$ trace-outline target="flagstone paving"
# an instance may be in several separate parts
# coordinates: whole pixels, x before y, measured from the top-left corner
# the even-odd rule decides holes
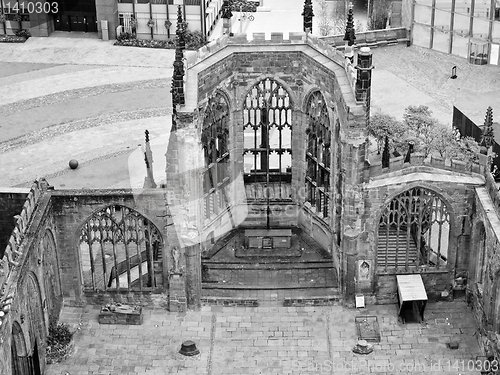
[[[479,374],[475,356],[482,355],[477,342],[476,328],[471,311],[463,301],[429,303],[425,314],[426,323],[398,323],[396,305],[369,306],[365,309],[349,309],[341,306],[317,307],[293,307],[263,306],[251,308],[237,307],[203,306],[201,311],[190,311],[184,314],[172,313],[159,309],[143,309],[144,320],[142,326],[101,325],[97,322],[99,306],[65,307],[60,320],[70,324],[77,333],[75,339],[76,351],[70,358],[60,363],[48,366],[47,375],[110,374],[193,374],[201,375],[240,374],[263,374],[270,375],[293,374],[311,375],[316,374]],[[365,316],[377,317],[381,338],[379,343],[373,343],[374,351],[367,355],[353,354],[352,348],[358,340],[355,318]],[[192,339],[200,351],[199,355],[187,358],[178,353],[182,342]],[[446,344],[452,341],[459,341],[459,349],[448,349]]]

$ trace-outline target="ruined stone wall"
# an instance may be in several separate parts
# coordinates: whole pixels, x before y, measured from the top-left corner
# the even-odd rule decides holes
[[[471,246],[467,285],[467,299],[471,306],[482,336],[482,342],[486,353],[500,359],[500,338],[498,333],[500,326],[500,253],[500,222],[496,208],[496,200],[491,199],[489,190],[485,187],[476,189],[474,204],[472,208],[472,216]]]
[[[235,52],[220,59],[198,73],[198,101],[203,104],[216,89],[223,90],[230,99],[231,110],[230,151],[233,172],[241,171],[243,143],[243,135],[241,130],[243,126],[243,102],[248,91],[261,80],[269,77],[276,80],[290,92],[293,107],[292,140],[293,157],[292,168],[293,177],[292,186],[292,202],[274,204],[272,222],[280,225],[301,226],[328,250],[332,248],[332,230],[335,226],[333,211],[342,211],[332,204],[330,217],[326,219],[319,218],[314,211],[305,207],[304,180],[306,167],[305,158],[305,145],[307,121],[304,111],[308,95],[318,88],[324,96],[331,111],[331,126],[334,139],[332,139],[331,158],[334,162],[331,186],[339,186],[338,181],[341,170],[346,169],[345,164],[350,162],[340,156],[343,148],[342,144],[348,142],[348,137],[364,137],[364,116],[360,108],[353,107],[347,104],[342,84],[345,89],[345,72],[343,67],[336,65],[336,70],[309,56],[298,48],[294,51],[270,51],[267,46],[258,47],[246,52]],[[247,217],[242,225],[249,226],[259,226],[266,222],[266,204],[249,203]],[[331,200],[341,206],[341,195],[339,191]],[[210,225],[204,229],[207,235],[218,228]]]
[[[61,278],[63,287],[64,303],[70,305],[88,303],[102,304],[110,300],[114,300],[126,303],[142,302],[157,306],[168,307],[168,291],[158,294],[137,293],[131,292],[125,294],[111,291],[107,293],[85,292],[81,275],[79,248],[79,236],[81,228],[89,217],[95,212],[103,209],[111,205],[121,205],[134,209],[152,222],[159,230],[164,240],[162,256],[166,259],[167,267],[171,262],[171,248],[178,245],[176,235],[171,224],[172,220],[165,204],[165,192],[162,188],[133,192],[129,190],[101,190],[83,191],[79,190],[53,191],[52,196],[53,215],[57,230],[56,239],[59,245],[59,257]]]
[[[14,232],[18,234],[14,240],[10,242],[9,254],[13,255],[12,259],[3,259],[0,268],[0,278],[2,282],[0,293],[0,307],[7,313],[1,318],[2,322],[0,329],[0,340],[2,351],[0,358],[0,374],[11,374],[12,365],[11,360],[12,331],[14,323],[19,328],[26,356],[31,356],[36,342],[40,361],[41,372],[45,372],[45,354],[48,329],[50,319],[58,319],[62,304],[61,285],[58,272],[57,242],[52,242],[48,245],[48,238],[53,240],[56,230],[51,210],[50,195],[46,190],[47,186],[41,186],[37,182],[27,195],[29,199],[24,203],[21,218],[17,222]]]
[[[11,188],[0,191],[0,259],[3,257],[5,248],[15,226],[15,221],[14,216],[19,215],[28,195],[29,189],[20,189]]]
[[[450,230],[447,265],[438,269],[409,270],[410,273],[421,272],[429,299],[438,299],[450,295],[454,285],[454,280],[457,276],[466,274],[469,260],[471,225],[470,216],[471,208],[474,203],[474,187],[482,184],[482,178],[472,176],[468,178],[452,172],[437,171],[433,173],[449,173],[450,179],[454,176],[458,179],[451,182],[444,178],[441,182],[437,175],[427,175],[420,173],[419,167],[392,173],[386,178],[380,178],[367,184],[363,194],[364,208],[360,216],[363,230],[357,238],[357,250],[352,261],[368,260],[372,263],[371,277],[370,281],[355,285],[356,292],[367,294],[372,302],[383,303],[394,303],[396,299],[396,282],[395,273],[378,271],[376,261],[378,228],[381,213],[394,197],[405,191],[415,187],[423,187],[436,193],[446,205],[450,216]]]

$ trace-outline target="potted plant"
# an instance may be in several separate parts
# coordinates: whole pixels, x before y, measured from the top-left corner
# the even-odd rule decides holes
[[[150,19],[147,24],[148,27],[153,28],[155,26],[156,22],[152,19]]]
[[[172,26],[172,22],[170,20],[166,20],[164,23],[166,29],[168,29]]]

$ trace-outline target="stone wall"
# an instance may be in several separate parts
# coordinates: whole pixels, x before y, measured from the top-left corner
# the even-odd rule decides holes
[[[373,30],[364,32],[356,33],[356,39],[355,44],[356,48],[367,47],[373,48],[378,47],[384,47],[389,45],[402,44],[408,45],[410,38],[409,31],[406,26],[406,27],[377,30]],[[319,38],[332,46],[342,50],[345,48],[344,34],[332,36],[321,37]],[[404,18],[404,12],[403,14],[403,20]]]
[[[29,189],[3,188],[0,192],[0,212],[2,213],[0,217],[0,259],[4,256],[4,252],[8,242],[16,223],[15,215],[19,215],[26,200],[29,190]]]
[[[492,193],[488,187],[476,188],[475,198],[471,215],[472,226],[471,241],[471,248],[467,284],[467,290],[468,300],[471,305],[482,336],[485,352],[500,358],[500,339],[498,334],[500,327],[500,252],[500,221],[496,202],[492,198]],[[487,182],[492,177],[487,175]]]
[[[76,190],[52,191],[52,198],[53,214],[57,229],[56,240],[59,244],[59,259],[64,298],[65,303],[70,305],[88,303],[102,304],[112,300],[125,303],[134,303],[139,302],[168,308],[167,268],[172,262],[170,255],[173,246],[178,246],[177,239],[170,214],[166,207],[165,191],[161,188],[141,191],[119,190],[96,190],[88,191]],[[163,256],[167,265],[164,270],[164,289],[155,293],[123,293],[111,291],[105,293],[85,292],[81,275],[79,252],[79,232],[86,221],[93,213],[112,205],[122,205],[137,211],[152,222],[159,230],[164,240],[163,249]]]
[[[378,176],[367,183],[363,192],[364,208],[360,215],[363,231],[357,236],[356,247],[352,261],[367,260],[371,261],[372,266],[370,282],[356,284],[353,293],[364,293],[369,295],[368,301],[380,303],[393,303],[395,299],[396,285],[395,272],[382,272],[377,269],[376,262],[378,227],[381,213],[394,197],[403,192],[415,187],[420,187],[428,189],[436,193],[446,205],[450,218],[450,232],[447,265],[437,270],[433,269],[398,271],[398,273],[410,273],[421,272],[430,299],[437,299],[449,295],[455,286],[455,277],[466,275],[469,262],[471,223],[470,216],[475,197],[475,187],[484,185],[484,179],[479,175],[469,175],[439,170],[431,170],[422,166],[415,166],[406,170],[400,170],[385,176]]]
[[[9,256],[0,261],[0,307],[6,314],[0,318],[0,340],[2,351],[0,358],[0,365],[1,373],[7,375],[11,374],[12,363],[11,352],[13,325],[18,333],[18,344],[23,346],[17,351],[24,351],[24,355],[32,356],[36,343],[42,374],[45,370],[45,353],[49,322],[50,318],[57,320],[62,305],[61,286],[58,272],[57,241],[47,246],[48,238],[52,238],[56,230],[51,213],[50,195],[47,190],[47,184],[37,181],[29,191],[14,230],[15,235],[10,241],[7,250]]]

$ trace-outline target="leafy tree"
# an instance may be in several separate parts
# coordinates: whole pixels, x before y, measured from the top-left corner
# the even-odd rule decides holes
[[[326,36],[330,35],[331,31],[332,31],[333,27],[331,23],[331,18],[328,9],[328,5],[326,0],[319,0],[318,2],[319,8],[319,12],[318,16],[319,22],[318,28],[319,26],[319,32],[320,36]]]
[[[337,35],[344,34],[346,30],[347,24],[347,13],[348,9],[347,4],[347,0],[333,1],[333,8],[331,12],[331,16],[330,16],[333,21],[332,26],[332,31],[331,29],[333,35]],[[354,19],[354,27],[355,33],[363,32],[363,26],[358,20]]]
[[[405,136],[407,132],[406,125],[391,116],[382,114],[376,114],[371,116],[367,130],[369,135],[376,139],[377,145],[377,153],[380,154],[385,142],[385,137],[388,137],[389,141],[389,147],[393,149],[399,148],[405,141]]]
[[[367,25],[368,30],[377,30],[386,28],[389,15],[390,6],[391,2],[382,0],[373,0],[373,7],[370,14]]]

